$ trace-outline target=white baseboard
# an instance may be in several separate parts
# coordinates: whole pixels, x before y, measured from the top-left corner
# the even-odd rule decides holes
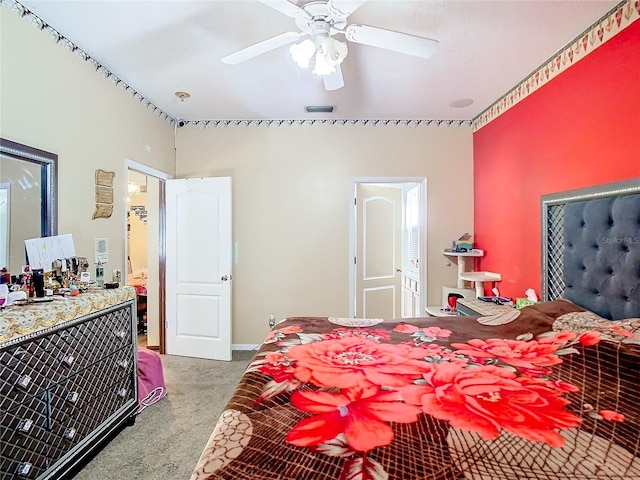
[[[260,346],[260,344],[232,344],[231,347],[232,350],[257,350]]]

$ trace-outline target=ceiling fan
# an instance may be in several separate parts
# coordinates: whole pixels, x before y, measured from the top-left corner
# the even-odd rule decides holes
[[[334,39],[333,35],[342,34],[347,41],[381,48],[422,58],[428,58],[436,53],[439,41],[432,39],[371,26],[356,24],[347,25],[347,18],[367,0],[334,0],[312,1],[300,6],[286,0],[257,0],[262,3],[294,19],[299,31],[289,31],[242,49],[220,59],[223,63],[234,65],[285,45],[290,45],[290,52],[295,62],[302,68],[313,67],[313,73],[322,76],[326,90],[335,90],[341,88],[344,84],[340,65],[348,54],[347,43]],[[299,44],[295,42],[307,36]]]

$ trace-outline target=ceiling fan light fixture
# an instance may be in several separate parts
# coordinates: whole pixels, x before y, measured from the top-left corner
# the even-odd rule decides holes
[[[335,66],[330,63],[327,59],[325,55],[323,55],[319,52],[317,52],[315,57],[314,68],[312,71],[315,75],[323,76],[324,75],[329,75],[335,71]]]
[[[328,75],[336,71],[336,65],[341,64],[348,52],[347,46],[345,42],[338,41],[331,37],[327,36],[314,42],[312,39],[306,39],[296,44],[290,45],[290,54],[297,65],[301,68],[309,68],[313,63],[313,73],[317,75]]]
[[[317,75],[328,75],[335,72],[336,66],[342,63],[348,52],[346,44],[331,37],[327,37],[322,39],[317,46],[315,60],[315,65],[313,73]]]
[[[314,43],[311,39],[306,39],[296,44],[292,44],[290,47],[290,53],[292,58],[300,68],[309,68],[311,60],[316,52],[316,47]]]

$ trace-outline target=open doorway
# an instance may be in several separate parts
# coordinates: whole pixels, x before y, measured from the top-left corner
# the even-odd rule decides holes
[[[352,178],[352,194],[350,232],[350,316],[355,317],[380,318],[423,317],[426,303],[426,178],[387,177],[379,178]]]
[[[125,257],[126,270],[123,275],[127,285],[136,287],[137,306],[138,345],[164,353],[164,311],[162,299],[164,294],[163,276],[164,268],[164,260],[162,227],[164,182],[170,176],[149,167],[127,159],[126,164],[127,198]]]
[[[151,312],[148,311],[148,283],[149,275],[153,276],[154,265],[150,265],[148,253],[149,208],[154,209],[149,201],[152,194],[148,192],[151,183],[146,174],[130,169],[128,173],[127,184],[127,245],[128,249],[126,272],[128,285],[134,286],[136,293],[138,346],[143,347],[154,346],[155,333],[154,325],[152,325],[149,332],[148,321]],[[152,333],[152,340],[148,341],[148,333]],[[155,212],[151,211],[153,218]],[[152,305],[156,302],[152,301]]]

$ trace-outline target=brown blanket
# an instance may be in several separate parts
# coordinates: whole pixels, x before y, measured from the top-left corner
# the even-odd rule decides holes
[[[564,313],[584,310],[568,302],[558,301],[524,308],[518,318],[504,325],[482,325],[473,317],[415,318],[399,320],[320,318],[290,318],[274,327],[241,380],[211,436],[192,475],[192,480],[217,479],[354,479],[524,479],[577,479],[588,478],[631,479],[640,476],[638,433],[638,387],[628,383],[638,372],[638,356],[625,350],[623,357],[632,373],[620,374],[620,344],[599,342],[600,332],[552,332],[553,321]],[[633,398],[619,401],[622,393]],[[598,361],[602,354],[608,363]]]

